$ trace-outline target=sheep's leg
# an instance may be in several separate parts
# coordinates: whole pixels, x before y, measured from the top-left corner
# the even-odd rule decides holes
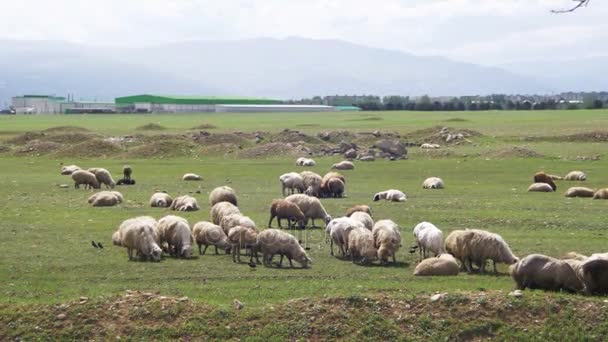
[[[481,261],[479,272],[483,274],[484,272],[485,274],[486,261],[485,259]]]
[[[395,253],[392,254],[393,264],[396,265],[396,258]]]
[[[472,267],[472,263],[470,259],[469,258],[465,258],[464,260],[464,264],[466,268],[467,272],[471,273],[473,272]]]
[[[283,228],[281,222],[281,218],[277,216],[278,227],[281,228]]]
[[[315,228],[320,228],[318,227],[314,224],[314,218],[311,218],[311,222],[312,226],[310,227]]]
[[[204,255],[208,247],[208,245],[205,245],[205,247],[203,251],[202,252],[201,254],[201,245],[199,245],[199,255]],[[216,255],[217,253],[217,246],[216,248]]]
[[[216,255],[220,254],[218,252],[217,245],[214,245],[215,252],[215,256]]]
[[[332,238],[330,241],[330,255],[333,256],[334,256],[334,248],[333,250],[334,243]]]
[[[231,252],[232,256],[233,262],[236,263],[236,257],[237,249],[235,245],[233,245],[232,248],[232,254]]]
[[[291,268],[295,268],[294,267],[292,263],[292,259],[288,257],[288,260]]]
[[[200,255],[204,254],[201,252],[201,248],[202,244],[198,244],[198,248],[199,254]]]
[[[282,183],[282,194],[284,198],[285,196],[285,188],[286,188],[284,183],[283,185]]]
[[[272,222],[275,216],[271,215],[268,225],[268,228],[272,228],[271,225]],[[279,223],[279,228],[280,226],[280,219],[278,219]]]
[[[423,255],[423,248],[419,243],[418,245],[419,253],[420,257],[420,261],[424,260]]]
[[[129,260],[133,260],[132,254],[133,252],[132,248],[128,248],[128,254]]]
[[[281,254],[280,259],[278,266],[279,268],[282,267],[282,264],[284,256],[285,255]]]
[[[497,261],[493,260],[493,270],[495,274],[499,273],[497,271],[496,265],[496,262]]]

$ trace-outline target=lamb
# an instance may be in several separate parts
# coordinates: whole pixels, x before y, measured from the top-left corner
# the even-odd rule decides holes
[[[372,232],[363,227],[358,227],[351,230],[348,236],[347,253],[352,258],[352,262],[355,263],[358,258],[361,264],[367,264],[376,259],[378,255],[378,250],[375,246],[374,239]]]
[[[604,253],[600,254],[592,254],[589,258],[582,262],[578,274],[584,284],[583,292],[587,294],[599,294],[603,295],[608,294],[608,253]]]
[[[420,146],[421,149],[436,149],[440,148],[440,145],[437,144],[425,143]]]
[[[257,229],[253,228],[246,227],[240,226],[236,226],[231,229],[227,235],[230,243],[231,247],[233,262],[241,262],[240,257],[240,249],[250,249],[250,263],[253,263],[253,259],[254,255],[258,264],[259,262],[257,255],[257,239],[258,233]]]
[[[312,261],[295,237],[283,231],[275,229],[266,229],[258,234],[257,239],[257,249],[262,252],[263,263],[265,267],[270,267],[273,256],[277,254],[281,256],[278,266],[281,267],[282,265],[283,256],[287,257],[290,265],[293,269],[292,259],[300,264],[303,268],[307,268]]]
[[[94,174],[100,184],[104,184],[107,188],[114,188],[116,184],[113,179],[110,172],[106,169],[102,168],[91,168],[87,170]]]
[[[92,195],[89,197],[88,202],[92,204],[93,207],[108,207],[116,205],[123,202],[123,196],[119,192],[111,191],[103,191]]]
[[[211,192],[209,196],[209,200],[210,206],[212,206],[220,202],[228,202],[233,204],[233,205],[237,206],[237,197],[235,191],[231,188],[227,186],[220,186],[222,187],[217,187],[213,190]]]
[[[381,220],[375,223],[372,230],[374,245],[377,250],[378,258],[382,264],[386,264],[389,257],[392,257],[393,264],[396,264],[396,253],[400,247],[401,243],[401,235],[397,224],[391,220]]]
[[[344,170],[354,170],[355,167],[353,163],[345,160],[338,163],[332,165],[331,169]]]
[[[200,208],[196,199],[190,196],[186,195],[175,198],[174,200],[173,200],[169,208],[172,210],[179,211],[196,211],[200,209]]]
[[[414,276],[453,276],[458,275],[459,271],[459,266],[455,258],[450,254],[444,253],[437,257],[425,259],[420,262],[416,267],[414,271]]]
[[[493,260],[494,273],[497,273],[496,266],[497,261],[510,265],[516,263],[518,260],[502,237],[496,234],[480,230],[473,230],[457,231],[451,232],[446,239],[445,244],[446,251],[451,254],[456,258],[459,259],[468,272],[472,272],[472,261],[480,266],[480,273],[484,273],[487,259]]]
[[[114,245],[126,247],[128,252],[129,260],[134,260],[133,251],[136,251],[136,256],[141,260],[146,260],[161,261],[162,250],[159,246],[157,231],[157,222],[151,217],[143,216],[126,220],[121,224],[119,228],[112,236]]]
[[[604,188],[597,191],[595,193],[593,197],[594,201],[596,199],[602,199],[604,200],[608,199],[608,188]]]
[[[224,232],[221,227],[210,222],[200,221],[193,226],[192,232],[195,240],[198,246],[199,251],[199,255],[204,255],[209,245],[213,245],[215,249],[215,254],[218,255],[218,247],[225,250],[227,255],[230,251],[230,243],[227,236]],[[203,245],[205,246],[204,251],[203,249],[201,253],[201,247]]]
[[[321,203],[318,198],[310,196],[303,194],[295,194],[289,196],[285,199],[297,205],[304,214],[306,218],[305,221],[305,226],[310,218],[312,221],[312,226],[315,228],[314,219],[322,219],[326,225],[331,220],[331,216],[327,212]]]
[[[202,177],[196,174],[192,173],[187,173],[183,175],[182,180],[185,181],[198,181],[202,180]]]
[[[76,189],[79,189],[79,185],[84,184],[85,188],[90,187],[94,189],[100,189],[100,185],[99,182],[94,174],[88,171],[84,170],[77,170],[71,174],[71,178],[74,180]]]
[[[443,189],[444,187],[444,183],[442,179],[437,177],[430,177],[425,180],[422,185],[423,189]]]
[[[330,241],[330,253],[333,257],[334,253],[334,244],[338,245],[341,255],[345,256],[347,251],[348,245],[348,238],[351,231],[355,228],[359,227],[364,228],[362,224],[358,221],[348,217],[342,217],[333,219],[327,224],[326,229],[326,237],[329,237]]]
[[[316,163],[313,159],[305,158],[301,157],[296,160],[296,165],[299,166],[304,166],[308,167],[315,166],[316,164]]]
[[[299,174],[302,176],[303,182],[305,189],[305,193],[310,196],[319,197],[320,188],[322,181],[322,177],[316,173],[309,171],[304,171]]]
[[[193,238],[190,227],[186,219],[173,215],[169,215],[159,219],[158,224],[159,238],[161,245],[167,242],[167,248],[170,255],[187,259],[192,256],[192,252]]]
[[[234,214],[240,214],[239,208],[231,203],[227,202],[219,202],[211,207],[210,212],[210,218],[212,223],[219,225],[222,219],[227,216]]]
[[[565,197],[590,197],[590,198],[594,196],[595,190],[589,188],[583,187],[570,187],[565,194]]]
[[[150,206],[152,207],[165,208],[170,207],[173,201],[173,200],[169,194],[162,192],[157,192],[152,195],[150,199]]]
[[[406,195],[401,191],[393,189],[390,189],[385,191],[377,193],[374,195],[373,200],[374,201],[384,200],[396,202],[402,202],[406,201]]]
[[[564,180],[573,181],[584,181],[587,179],[587,175],[584,172],[580,171],[570,171],[564,178]]]
[[[362,211],[358,211],[353,213],[350,215],[350,218],[361,223],[363,226],[371,231],[372,230],[374,226],[374,222],[372,218],[368,213]]]
[[[281,223],[281,219],[288,219],[288,227],[292,229],[292,220],[296,222],[300,228],[304,228],[306,218],[300,209],[296,204],[291,202],[284,199],[276,199],[272,201],[270,209],[270,219],[268,224],[268,228],[271,228],[271,223],[276,216],[278,222],[278,226],[282,229]]]
[[[522,290],[527,288],[534,289],[540,289],[556,291],[564,290],[566,291],[577,292],[583,290],[583,284],[577,275],[570,263],[564,260],[559,260],[548,256],[537,254],[533,254],[527,256],[515,264],[510,267],[510,274],[516,284],[517,289]]]
[[[534,183],[530,185],[527,190],[529,192],[554,192],[554,190],[551,186],[550,184],[544,183]]]
[[[298,173],[294,172],[290,172],[282,175],[279,178],[282,188],[282,192],[283,196],[286,196],[285,190],[287,189],[289,194],[294,194],[296,190],[300,193],[303,193],[306,189],[304,185],[303,177]]]
[[[345,216],[349,217],[354,213],[359,211],[364,212],[370,215],[370,217],[373,217],[373,215],[370,207],[366,205],[356,205],[346,210]]]
[[[535,184],[536,183],[545,183],[550,185],[554,192],[557,190],[557,187],[553,180],[550,176],[543,172],[540,172],[535,174],[533,179]]]
[[[419,250],[420,256],[420,260],[427,259],[427,252],[429,251],[433,252],[435,256],[437,256],[445,253],[445,249],[443,235],[442,231],[430,222],[421,222],[415,226],[413,233]]]
[[[242,227],[255,229],[256,225],[252,219],[239,213],[237,214],[233,214],[223,217],[220,222],[220,225],[227,236],[231,229],[237,226],[242,226]]]
[[[72,173],[81,169],[79,166],[75,165],[69,165],[67,166],[62,166],[61,171],[61,175],[71,175]]]

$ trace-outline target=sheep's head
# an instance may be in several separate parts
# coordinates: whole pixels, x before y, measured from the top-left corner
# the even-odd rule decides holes
[[[304,254],[298,256],[295,260],[302,265],[302,268],[308,268],[312,262],[312,259],[309,257],[304,253]]]
[[[161,261],[162,251],[162,250],[158,245],[154,244],[154,245],[151,252],[150,257],[153,261],[159,262]]]
[[[374,200],[375,202],[380,200],[381,198],[380,199],[380,194],[375,194],[373,198],[373,202]]]
[[[156,202],[156,206],[159,207],[164,207],[168,206],[166,204],[166,200],[164,199],[157,199]]]
[[[181,248],[180,255],[181,257],[186,259],[190,259],[192,256],[192,249],[190,245],[185,245]]]

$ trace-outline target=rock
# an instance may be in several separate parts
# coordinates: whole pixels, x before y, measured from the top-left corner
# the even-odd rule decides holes
[[[243,303],[236,299],[234,299],[233,303],[234,307],[236,310],[240,310],[244,308],[244,307]]]
[[[371,155],[363,155],[365,156],[360,156],[359,159],[361,161],[366,161],[370,162],[371,161],[375,161],[375,156]]]
[[[357,156],[357,152],[356,150],[351,148],[344,153],[344,157],[348,159],[355,159]]]
[[[430,300],[432,302],[436,302],[442,299],[445,295],[446,294],[436,294],[432,296],[431,295]]]
[[[57,315],[56,318],[57,320],[61,320],[61,321],[66,319],[67,317],[68,316],[64,313],[61,313]]]
[[[407,150],[404,143],[396,139],[394,140],[381,140],[376,143],[373,147],[378,148],[382,152],[398,158],[407,155]]]
[[[512,292],[511,292],[508,294],[509,296],[518,298],[523,297],[523,292],[520,290],[516,290]]]
[[[183,302],[188,301],[189,299],[189,298],[185,296],[186,297],[182,297],[178,299],[178,301]]]

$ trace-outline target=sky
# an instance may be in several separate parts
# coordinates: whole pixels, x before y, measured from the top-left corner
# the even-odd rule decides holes
[[[436,55],[484,65],[499,65],[518,62],[608,56],[608,1],[592,0],[588,6],[570,14],[551,14],[550,10],[572,6],[572,0],[296,0],[54,0],[0,1],[0,39],[23,40],[58,40],[91,45],[132,46],[145,46],[193,40],[229,40],[267,37],[280,39],[294,36],[317,39],[338,39],[369,46],[398,50],[419,55]]]

